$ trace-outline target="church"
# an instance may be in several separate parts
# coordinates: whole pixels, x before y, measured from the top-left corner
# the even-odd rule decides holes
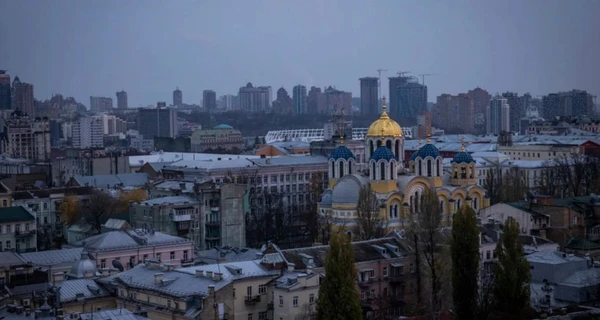
[[[445,168],[441,153],[429,140],[413,154],[406,165],[404,157],[404,137],[400,125],[387,115],[385,98],[383,98],[382,115],[369,126],[365,139],[365,163],[359,163],[356,156],[344,144],[343,135],[338,145],[329,157],[328,164],[329,187],[322,195],[318,208],[320,215],[331,217],[335,225],[342,227],[350,234],[357,230],[357,211],[360,190],[368,184],[379,202],[379,215],[387,231],[404,229],[409,223],[408,216],[417,209],[422,193],[428,189],[434,190],[438,197],[440,209],[443,214],[443,225],[448,226],[452,224],[452,216],[460,207],[467,205],[476,210],[489,206],[490,201],[482,187],[476,184],[477,178],[476,164],[471,155],[464,150],[464,144],[461,152],[457,153],[451,161],[450,167]]]

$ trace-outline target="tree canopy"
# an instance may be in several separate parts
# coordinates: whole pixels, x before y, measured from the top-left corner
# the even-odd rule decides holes
[[[505,223],[502,234],[496,248],[496,252],[498,260],[494,267],[494,284],[493,296],[496,310],[505,312],[511,314],[516,314],[529,305],[530,289],[530,281],[531,277],[529,264],[525,257],[523,246],[519,239],[519,224],[513,219],[508,219]]]
[[[480,271],[479,264],[479,229],[477,224],[475,211],[471,207],[463,206],[453,217],[451,244],[452,266],[452,284],[454,309],[458,319],[474,319],[477,312],[478,284]]]
[[[356,285],[357,273],[356,267],[354,263],[354,250],[348,235],[342,234],[332,234],[330,242],[330,248],[325,261],[325,277],[322,282],[319,291],[317,310],[317,319],[322,320],[347,320],[362,319],[362,313],[360,303],[360,296]]]

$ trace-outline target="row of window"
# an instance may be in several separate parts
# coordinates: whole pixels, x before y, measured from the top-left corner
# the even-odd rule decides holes
[[[23,231],[28,232],[34,229],[33,227],[33,223],[24,223],[22,224],[18,223],[13,225],[12,224],[0,225],[0,233],[4,234],[8,234],[13,232],[19,232]]]

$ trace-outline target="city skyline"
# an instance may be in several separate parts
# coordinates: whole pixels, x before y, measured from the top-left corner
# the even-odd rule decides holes
[[[430,3],[381,1],[378,6],[352,1],[282,3],[263,1],[253,4],[238,2],[234,5],[186,2],[146,4],[143,8],[134,2],[107,1],[100,3],[77,2],[63,0],[32,6],[16,1],[0,2],[0,10],[12,13],[0,20],[0,36],[4,44],[0,49],[0,68],[34,85],[36,98],[44,100],[57,92],[84,102],[91,96],[115,97],[115,91],[123,89],[128,93],[128,107],[144,106],[170,100],[172,90],[178,86],[185,94],[184,104],[200,104],[204,90],[214,90],[218,96],[235,93],[247,82],[272,86],[275,92],[282,84],[290,93],[295,85],[324,87],[330,85],[360,96],[359,77],[377,76],[377,68],[389,69],[382,76],[382,95],[389,96],[387,78],[400,71],[412,71],[412,75],[437,73],[425,79],[431,102],[442,93],[457,94],[480,86],[492,93],[510,91],[538,96],[554,92],[581,89],[596,95],[600,93],[599,62],[594,58],[600,54],[600,46],[593,41],[593,30],[600,30],[600,20],[593,15],[600,7],[598,2],[580,2],[575,6],[565,1],[491,2],[457,1],[450,3]],[[211,12],[202,21],[195,19],[197,12]],[[17,19],[23,16],[31,17],[25,25]],[[161,21],[177,21],[171,24],[153,23]],[[493,17],[502,23],[489,23]],[[57,16],[74,18],[57,20]],[[20,32],[13,30],[18,24]]]

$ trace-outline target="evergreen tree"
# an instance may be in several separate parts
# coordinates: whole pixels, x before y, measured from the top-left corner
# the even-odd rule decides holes
[[[508,219],[505,223],[502,234],[496,248],[496,252],[498,259],[494,269],[494,276],[495,286],[493,292],[495,310],[512,314],[516,314],[529,305],[530,289],[530,267],[525,257],[523,246],[519,239],[519,224],[513,219]]]
[[[330,240],[330,248],[325,261],[325,277],[322,282],[319,291],[317,310],[317,319],[322,320],[349,320],[362,319],[362,313],[360,303],[360,296],[356,285],[357,271],[354,262],[354,250],[350,241],[350,237],[345,234],[333,234]]]
[[[471,207],[463,206],[453,217],[451,244],[452,264],[452,285],[454,309],[458,319],[474,319],[476,312],[478,289],[478,283],[480,271],[479,266],[479,246],[480,242],[479,235],[480,231],[477,224],[475,211]]]

